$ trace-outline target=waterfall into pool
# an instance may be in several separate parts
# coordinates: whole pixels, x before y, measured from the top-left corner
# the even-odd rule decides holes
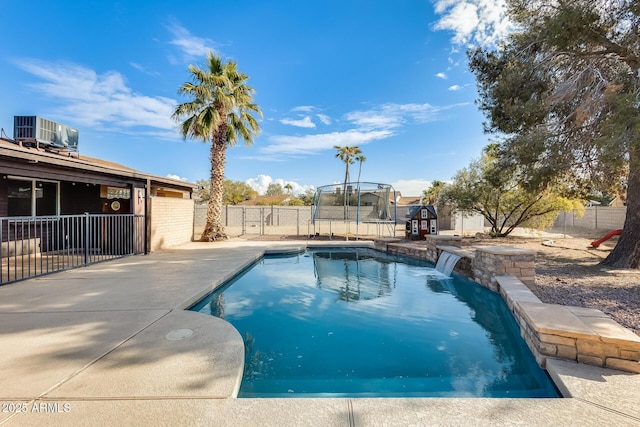
[[[460,256],[449,252],[443,251],[439,257],[435,268],[436,270],[449,277],[453,271],[455,265],[460,258]]]

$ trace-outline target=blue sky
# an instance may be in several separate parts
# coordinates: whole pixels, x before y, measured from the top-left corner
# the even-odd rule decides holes
[[[145,172],[188,180],[209,179],[208,144],[182,139],[170,117],[176,104],[185,101],[176,91],[189,77],[188,64],[203,65],[207,49],[238,62],[239,69],[250,76],[248,83],[256,90],[255,99],[263,111],[262,131],[251,148],[240,145],[227,150],[226,178],[246,182],[262,191],[270,182],[291,183],[296,191],[342,181],[345,164],[335,158],[334,145],[358,145],[367,159],[362,166],[362,180],[392,184],[405,195],[418,195],[433,180],[447,180],[479,154],[489,139],[482,131],[483,117],[474,103],[477,96],[473,74],[468,71],[465,52],[469,45],[489,45],[509,29],[502,13],[503,0],[392,0],[184,1],[150,0],[120,1],[0,0],[3,21],[0,27],[0,126],[12,138],[14,114],[40,116],[79,129],[79,154],[117,162]],[[357,164],[351,177],[356,180]]]

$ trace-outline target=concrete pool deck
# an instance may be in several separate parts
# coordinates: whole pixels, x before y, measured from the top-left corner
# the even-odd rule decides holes
[[[457,425],[529,425],[640,426],[640,375],[556,360],[548,360],[547,369],[568,399],[527,399],[427,398],[235,399],[241,377],[244,350],[241,337],[230,325],[217,318],[183,310],[225,280],[260,257],[267,247],[297,246],[291,243],[234,240],[215,244],[192,243],[146,256],[130,257],[32,279],[0,287],[0,426],[49,425],[201,425],[241,426],[266,425],[282,426]],[[335,246],[353,242],[316,242]]]

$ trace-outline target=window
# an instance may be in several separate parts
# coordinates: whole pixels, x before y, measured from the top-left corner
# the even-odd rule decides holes
[[[54,216],[59,214],[59,184],[58,182],[16,177],[9,177],[8,182],[8,216]]]

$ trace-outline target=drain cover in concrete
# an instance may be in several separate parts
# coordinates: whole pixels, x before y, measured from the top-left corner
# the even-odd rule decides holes
[[[193,330],[189,329],[177,329],[179,330],[175,330],[168,333],[165,338],[168,340],[182,340],[188,338],[193,335]]]

